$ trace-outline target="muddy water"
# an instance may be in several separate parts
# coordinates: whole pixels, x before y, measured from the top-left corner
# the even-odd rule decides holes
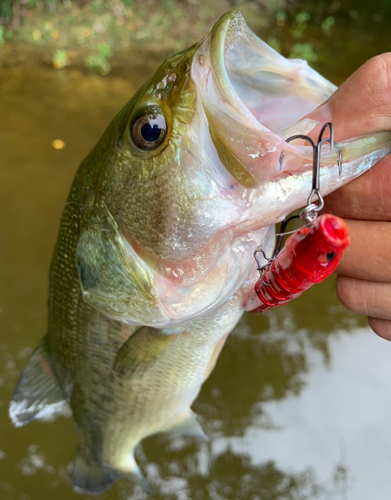
[[[214,372],[204,386],[194,407],[211,442],[199,444],[190,439],[159,436],[147,439],[138,450],[137,458],[153,490],[155,499],[272,500],[290,499],[389,500],[391,492],[391,478],[389,473],[391,400],[391,346],[371,333],[362,319],[344,310],[335,297],[334,280],[330,279],[287,307],[260,316],[246,315],[229,338]],[[13,429],[7,417],[8,402],[18,377],[31,352],[45,332],[48,268],[57,233],[62,206],[79,163],[94,145],[108,123],[153,69],[147,63],[145,69],[126,79],[93,77],[77,72],[57,72],[32,66],[11,68],[0,74],[0,477],[0,499],[5,500],[65,500],[87,498],[71,492],[69,470],[77,444],[73,420],[59,419],[53,423],[35,423],[20,429]],[[338,83],[364,61],[346,50],[345,65],[322,64],[323,73]],[[122,479],[99,500],[144,498],[144,494]],[[54,139],[64,140],[65,148],[57,151],[50,145]],[[379,52],[388,49],[373,38],[371,50]]]

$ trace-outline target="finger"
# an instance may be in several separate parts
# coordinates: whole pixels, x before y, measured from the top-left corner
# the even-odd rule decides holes
[[[357,179],[349,183],[338,190],[325,197],[325,206],[324,210],[335,214],[345,218],[354,219],[378,220],[391,221],[391,156],[387,156],[378,164]]]
[[[353,74],[330,99],[334,126],[337,133],[336,140],[341,140],[382,130],[391,130],[391,53],[386,53],[374,57],[368,61]]]
[[[343,305],[352,311],[360,314],[386,320],[391,320],[391,283],[379,282],[362,280],[341,275],[337,279],[337,294],[339,299]]]
[[[387,340],[391,340],[391,321],[381,319],[372,317],[369,317],[368,320],[369,325],[373,331],[381,337]]]
[[[344,220],[348,226],[351,243],[345,250],[342,258],[336,270],[338,274],[363,280],[379,282],[391,282],[390,250],[391,248],[391,223],[387,222],[364,221],[352,220]]]
[[[329,100],[307,116],[319,121],[318,130],[328,121],[332,121],[335,131],[335,140],[339,141],[383,130],[391,130],[391,53],[387,53],[373,57],[349,77],[335,93],[331,96]]]

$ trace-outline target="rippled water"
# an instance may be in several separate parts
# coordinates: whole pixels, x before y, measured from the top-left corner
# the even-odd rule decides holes
[[[391,478],[389,473],[391,401],[391,346],[371,333],[362,319],[346,311],[336,300],[333,277],[290,305],[264,315],[246,315],[230,336],[213,373],[204,386],[193,408],[201,417],[210,442],[201,444],[185,438],[157,436],[147,439],[138,450],[137,458],[151,485],[156,499],[271,500],[292,499],[389,500],[391,492]],[[147,63],[144,71],[138,71],[131,79],[99,78],[72,71],[58,72],[33,66],[9,68],[0,74],[0,354],[0,499],[5,500],[58,500],[86,498],[71,492],[69,470],[77,444],[73,420],[59,419],[51,424],[38,422],[15,430],[8,421],[7,408],[13,388],[29,355],[45,332],[48,268],[57,233],[62,206],[79,163],[93,146],[114,115],[131,96],[151,70]],[[355,69],[368,54],[367,43],[363,52],[343,47],[339,39],[333,41],[335,47],[342,47],[345,64],[321,63],[323,73],[338,83]],[[144,499],[144,494],[124,479],[98,499]],[[372,40],[371,50],[375,53],[387,48],[377,36],[365,33],[366,40]],[[63,150],[54,150],[50,143],[55,139],[62,139],[66,145]]]

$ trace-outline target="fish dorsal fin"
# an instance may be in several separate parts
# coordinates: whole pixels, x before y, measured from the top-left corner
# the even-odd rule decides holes
[[[71,411],[56,377],[50,367],[46,345],[46,336],[40,343],[30,358],[19,379],[12,398],[9,409],[9,415],[15,427],[20,427],[38,419],[53,420],[57,414],[69,415]]]
[[[118,478],[120,476],[115,471],[105,468],[93,462],[86,459],[79,450],[79,452],[74,461],[72,473],[72,485],[76,492],[84,494],[97,494],[102,492],[109,488]]]
[[[196,414],[189,408],[184,412],[183,412],[170,428],[167,429],[167,431],[174,433],[183,435],[195,438],[205,440],[209,439],[207,435],[204,432],[201,426],[196,417]]]
[[[118,353],[114,365],[114,369],[122,376],[129,378],[141,375],[151,368],[154,364],[164,353],[169,347],[173,341],[177,338],[177,334],[168,335],[161,332],[161,330],[145,326],[139,329],[132,335],[128,339],[121,348]]]

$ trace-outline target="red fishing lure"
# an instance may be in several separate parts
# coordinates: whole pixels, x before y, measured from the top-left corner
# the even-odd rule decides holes
[[[245,302],[245,310],[253,312],[261,312],[285,304],[292,299],[296,298],[313,285],[327,278],[335,269],[342,256],[344,250],[350,242],[347,226],[343,220],[331,214],[323,214],[314,221],[300,228],[288,238],[284,247],[278,255],[262,273],[252,292]]]

